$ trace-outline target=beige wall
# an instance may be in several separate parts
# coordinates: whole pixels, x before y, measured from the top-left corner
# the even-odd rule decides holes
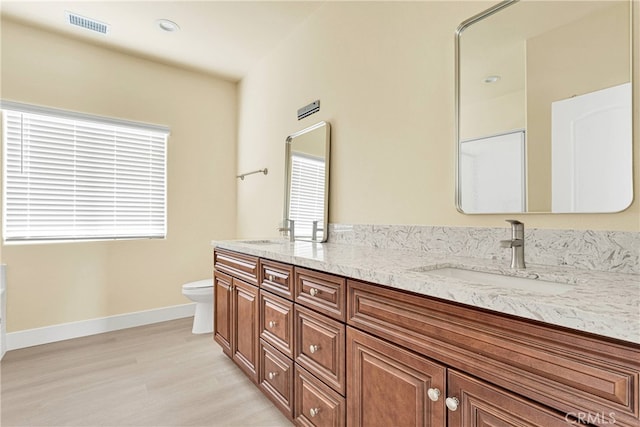
[[[238,160],[239,171],[269,167],[269,176],[257,176],[238,183],[238,232],[241,237],[273,236],[282,214],[284,141],[287,135],[321,120],[328,120],[332,126],[332,153],[330,223],[413,224],[461,226],[505,226],[506,217],[523,220],[528,227],[618,230],[640,231],[640,211],[637,199],[629,209],[618,214],[466,215],[457,212],[454,203],[454,33],[460,22],[488,7],[488,2],[328,2],[247,75],[240,85]],[[321,111],[300,121],[296,121],[296,109],[316,99],[321,99]],[[634,89],[635,126],[638,130],[639,84]],[[639,132],[635,132],[635,165],[640,164]],[[638,83],[638,57],[634,77]],[[640,187],[636,172],[635,189]],[[638,30],[634,39],[639,47]]]
[[[209,76],[162,65],[80,42],[9,21],[3,21],[1,39],[1,95],[4,99],[170,126],[171,131],[168,146],[168,239],[29,245],[3,245],[2,261],[7,264],[8,301],[7,326],[9,332],[136,311],[187,303],[181,292],[182,283],[211,276],[211,239],[235,238],[235,196],[237,85]]]

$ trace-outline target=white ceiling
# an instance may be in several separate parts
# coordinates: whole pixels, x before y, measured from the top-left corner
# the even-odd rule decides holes
[[[78,39],[128,52],[137,55],[218,75],[231,80],[240,80],[255,62],[260,60],[266,52],[272,49],[321,6],[322,1],[186,1],[182,0],[166,1],[117,1],[113,0],[93,1],[22,1],[0,0],[0,11],[4,17],[62,33]],[[67,24],[66,11],[71,12],[106,23],[110,26],[108,33],[104,35]],[[179,31],[171,33],[160,30],[156,24],[157,19],[169,19],[181,26]]]

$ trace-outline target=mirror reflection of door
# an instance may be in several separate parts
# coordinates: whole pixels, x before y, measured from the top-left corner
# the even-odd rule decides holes
[[[633,198],[632,177],[632,146],[626,142],[632,139],[632,126],[628,118],[632,108],[631,83],[616,86],[552,103],[552,212],[594,212],[606,205],[611,211],[620,211],[627,207]]]

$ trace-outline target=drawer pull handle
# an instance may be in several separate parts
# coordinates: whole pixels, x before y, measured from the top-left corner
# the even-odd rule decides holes
[[[279,374],[276,372],[270,372],[268,373],[268,377],[271,381],[272,380]]]
[[[458,398],[454,397],[450,397],[445,400],[445,403],[448,409],[452,411],[456,411],[457,410],[459,405],[459,401]]]
[[[310,345],[309,350],[312,354],[320,350],[320,346],[316,345]]]
[[[309,290],[309,294],[313,297],[314,297],[319,293],[318,289],[314,288],[312,288]]]
[[[436,402],[438,401],[441,394],[440,390],[437,388],[429,388],[427,393],[430,400]]]
[[[269,321],[268,325],[270,329],[271,328],[274,328],[277,324],[277,322],[273,321]]]
[[[312,408],[309,410],[309,414],[311,417],[315,417],[320,411],[320,409],[318,408]]]
[[[270,274],[269,276],[268,274],[268,280],[273,282],[274,280],[274,276]]]

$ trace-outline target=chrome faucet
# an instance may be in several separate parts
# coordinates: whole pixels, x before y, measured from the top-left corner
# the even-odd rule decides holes
[[[510,248],[512,252],[511,263],[510,267],[513,269],[525,269],[524,250],[524,224],[516,220],[505,220],[511,224],[511,240],[501,240],[500,243],[501,247],[506,248]]]
[[[294,242],[295,240],[295,220],[286,219],[283,221],[286,225],[287,221],[289,225],[288,227],[282,227],[278,228],[279,233],[280,232],[288,232],[290,242]]]

